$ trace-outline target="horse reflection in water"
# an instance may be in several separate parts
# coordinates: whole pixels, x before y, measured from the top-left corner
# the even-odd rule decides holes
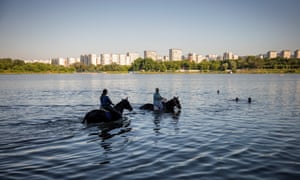
[[[163,104],[163,111],[161,111],[167,113],[171,113],[178,114],[179,116],[181,109],[181,105],[179,99],[179,97],[175,97],[175,95],[173,98],[168,101],[164,103]],[[154,111],[154,105],[149,103],[145,104],[138,109],[147,110]],[[179,110],[177,111],[176,112],[176,107]],[[160,112],[159,110],[158,112]]]
[[[101,132],[98,135],[104,140],[111,138],[117,135],[118,135],[131,131],[132,128],[129,128],[131,121],[127,119],[129,118],[124,117],[121,119],[116,121],[105,123],[99,124],[99,126],[98,126]],[[111,132],[112,130],[120,128],[120,130],[118,132],[114,133]]]
[[[173,129],[175,133],[178,132],[179,128],[178,126],[180,111],[179,112],[173,113],[164,113],[154,112],[153,115],[153,123],[154,125],[153,130],[157,136],[158,135],[161,134],[161,131],[168,131],[172,129]]]
[[[112,145],[112,141],[109,141],[109,139],[115,136],[117,136],[127,132],[129,132],[133,129],[129,127],[131,122],[127,117],[124,117],[120,119],[115,121],[98,123],[97,125],[100,131],[101,132],[90,133],[89,136],[98,136],[100,139],[100,145],[105,151],[106,152],[111,152],[113,147]],[[104,157],[99,163],[100,165],[102,164],[106,164],[110,163],[110,158],[109,158],[105,156]],[[126,143],[127,142],[126,138],[121,138],[125,141],[123,142]],[[94,141],[98,141],[98,137],[96,140],[92,140]]]

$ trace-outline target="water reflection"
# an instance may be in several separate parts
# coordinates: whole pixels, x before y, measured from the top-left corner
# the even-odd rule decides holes
[[[112,133],[105,131],[101,131],[103,132],[99,133],[99,137],[103,138],[102,139],[102,141],[104,141],[113,137],[117,135],[120,135],[127,132],[131,131],[132,128],[125,128],[123,129],[119,129],[121,130],[116,133]]]
[[[0,158],[1,163],[0,172],[4,172],[3,177],[10,179],[54,179],[63,175],[65,179],[112,179],[158,179],[164,177],[171,179],[272,179],[295,179],[300,176],[299,169],[299,144],[300,80],[299,75],[285,75],[281,78],[276,75],[177,75],[91,75],[76,74],[73,75],[1,75],[0,100],[0,107],[2,111],[0,115],[0,135],[1,139]],[[86,112],[94,108],[98,108],[99,92],[104,87],[110,89],[117,102],[120,97],[129,96],[135,108],[141,103],[151,101],[154,87],[160,87],[164,96],[172,98],[174,94],[180,96],[183,105],[182,115],[162,114],[138,110],[124,115],[129,118],[118,123],[97,125],[85,128],[80,122]],[[247,99],[250,95],[252,102],[248,104]],[[238,104],[232,99],[239,97]]]
[[[161,133],[160,131],[162,127],[161,126],[161,122],[165,119],[171,119],[171,120],[167,125],[169,129],[169,125],[172,124],[175,131],[178,131],[179,129],[177,125],[178,125],[179,117],[181,113],[181,111],[178,111],[174,113],[160,113],[154,112],[153,115],[154,119],[153,120],[154,126],[153,130],[155,133],[155,135],[159,135]]]
[[[101,123],[88,125],[89,128],[96,128],[97,132],[89,133],[89,136],[96,136],[99,138],[91,140],[94,141],[98,141],[100,137],[100,146],[106,151],[104,152],[108,152],[112,151],[112,141],[107,141],[110,139],[114,137],[131,131],[133,129],[130,127],[131,121],[127,117],[123,117],[122,119],[116,121],[108,122],[103,122]]]
[[[156,135],[157,135],[161,132],[159,132],[161,128],[160,125],[161,118],[162,114],[160,113],[153,113],[154,119],[153,121],[154,125],[155,125],[153,129]]]
[[[104,140],[109,139],[117,135],[118,135],[131,131],[132,128],[129,128],[131,121],[127,119],[129,118],[123,117],[123,118],[117,121],[106,123],[101,123],[99,126],[100,131],[99,136],[102,140],[102,141],[106,141]],[[117,129],[119,128],[121,129],[117,132],[116,133],[112,132],[112,130]]]
[[[101,140],[99,144],[103,149],[104,150],[100,161],[99,164],[107,164],[111,163],[111,153],[114,149],[122,147],[124,144],[128,143],[128,139],[126,137],[125,140],[122,137],[122,145],[117,147],[113,145],[119,140],[115,139],[111,140],[110,139],[116,136],[118,136],[131,131],[132,129],[133,128],[129,127],[131,122],[128,118],[123,117],[123,118],[117,121],[106,123],[102,123],[98,125],[98,129],[101,131],[96,134],[100,139]]]

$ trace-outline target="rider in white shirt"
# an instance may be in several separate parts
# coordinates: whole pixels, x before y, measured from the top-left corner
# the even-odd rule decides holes
[[[163,101],[166,99],[162,97],[159,92],[159,88],[157,88],[156,87],[155,92],[153,95],[153,102],[154,110],[157,110],[162,111],[163,109]]]

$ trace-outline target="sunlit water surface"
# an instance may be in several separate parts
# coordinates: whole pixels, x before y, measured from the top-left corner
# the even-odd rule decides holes
[[[116,75],[102,74],[70,74],[66,75],[0,75],[0,139],[0,179],[168,179],[296,179],[300,177],[300,75],[211,75],[187,74],[157,75],[123,74]],[[123,120],[113,125],[107,125],[103,124],[88,126],[81,124],[81,120],[88,111],[99,108],[99,96],[103,88],[107,88],[112,101],[117,104],[122,98],[128,97],[134,109],[132,112],[125,111]],[[144,103],[152,102],[152,94],[156,87],[160,87],[161,95],[169,99],[178,95],[183,109],[178,117],[170,114],[157,114],[137,109]],[[248,105],[247,98],[252,97],[252,103]],[[104,135],[100,133],[105,130],[109,133]],[[239,103],[233,100],[239,96]]]

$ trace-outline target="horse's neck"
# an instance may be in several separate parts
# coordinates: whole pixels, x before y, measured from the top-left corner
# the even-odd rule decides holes
[[[115,109],[121,113],[123,113],[124,107],[122,106],[122,102],[120,102],[114,106]]]

